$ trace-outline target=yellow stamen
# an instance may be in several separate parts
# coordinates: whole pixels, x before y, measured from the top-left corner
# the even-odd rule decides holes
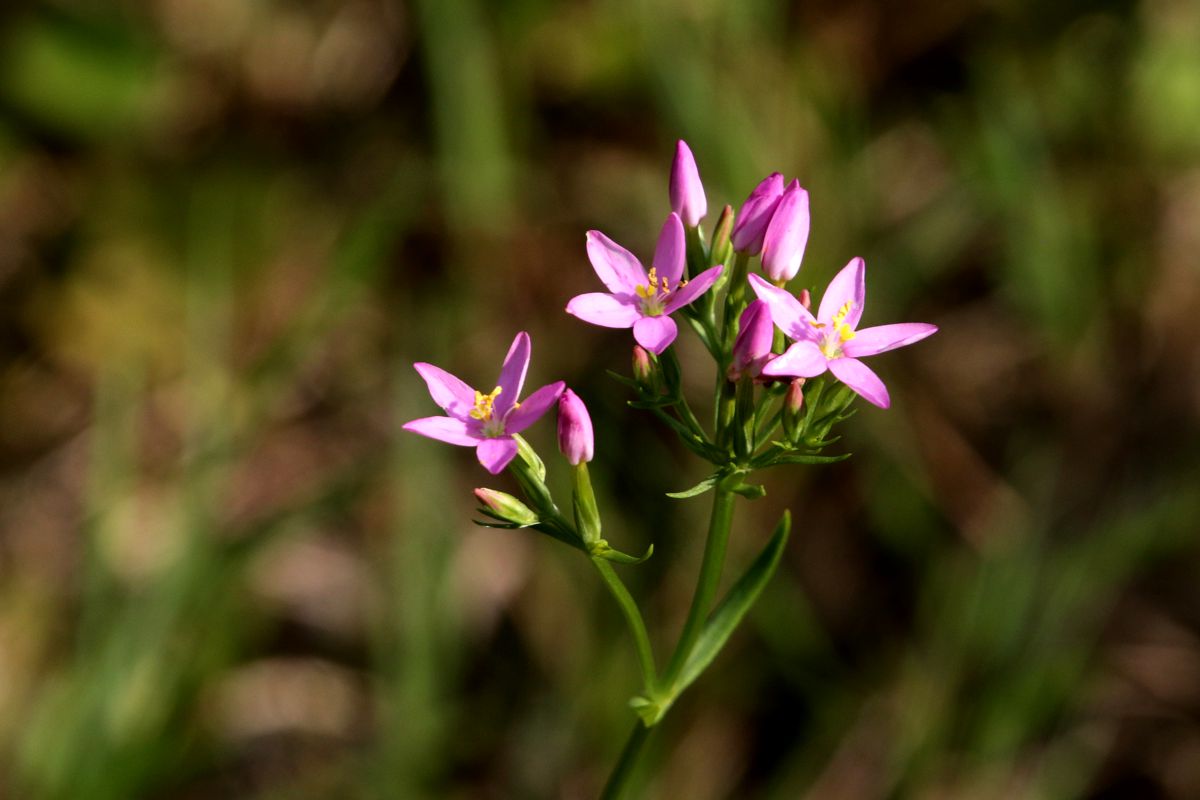
[[[502,391],[502,387],[498,386],[489,394],[485,394],[477,390],[475,392],[475,406],[468,414],[473,418],[482,421],[487,421],[492,418],[495,399]]]
[[[835,331],[843,342],[850,341],[856,337],[856,333],[845,321],[846,316],[850,313],[854,305],[853,301],[846,301],[834,316],[831,323]]]

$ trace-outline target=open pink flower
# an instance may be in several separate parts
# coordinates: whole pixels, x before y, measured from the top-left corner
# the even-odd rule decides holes
[[[566,312],[590,323],[609,328],[632,328],[635,340],[652,353],[661,354],[676,338],[678,328],[669,315],[692,302],[709,289],[721,274],[722,266],[712,267],[690,280],[682,280],[686,255],[683,223],[678,214],[671,212],[660,234],[651,268],[648,272],[634,255],[598,231],[589,231],[587,235],[587,253],[595,272],[608,289],[609,293],[588,293],[576,296],[567,305]]]
[[[858,359],[912,344],[938,331],[936,325],[921,323],[900,323],[857,330],[865,303],[865,264],[862,258],[854,258],[836,275],[827,288],[815,318],[793,295],[755,275],[749,276],[754,292],[768,305],[775,324],[796,343],[764,367],[763,375],[814,377],[828,370],[838,379],[868,401],[882,408],[889,408],[890,400],[886,387],[877,375]]]
[[[425,381],[432,398],[448,415],[416,419],[402,426],[405,430],[455,445],[475,447],[478,460],[492,474],[501,473],[517,453],[518,447],[513,436],[530,426],[555,404],[566,385],[560,381],[544,386],[533,393],[522,403],[517,402],[523,386],[530,359],[531,349],[530,337],[525,331],[515,337],[501,369],[497,385],[489,394],[476,390],[448,372],[428,363],[415,363],[414,367]]]

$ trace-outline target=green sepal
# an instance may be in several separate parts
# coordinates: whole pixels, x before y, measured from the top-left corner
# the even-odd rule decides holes
[[[630,565],[643,563],[652,556],[654,549],[653,543],[649,545],[645,553],[640,557],[633,556],[622,552],[610,547],[605,539],[600,539],[590,545],[588,551],[591,556],[615,563]]]
[[[478,508],[477,512],[496,521],[496,523],[473,520],[475,524],[484,527],[520,529],[532,527],[538,524],[542,520],[536,519],[526,523],[519,523],[499,515],[486,508]]]
[[[677,696],[689,685],[696,680],[717,656],[740,622],[756,601],[762,590],[773,575],[779,563],[790,532],[790,512],[785,511],[771,538],[763,550],[746,571],[731,588],[720,604],[710,616],[679,676],[671,690],[672,697]]]
[[[573,509],[577,532],[588,546],[595,542],[603,541],[600,537],[602,526],[586,462],[582,461],[572,468],[573,492]]]
[[[720,481],[723,477],[721,473],[715,473],[707,477],[691,488],[677,492],[667,492],[666,496],[676,499],[684,499],[700,495],[714,488]]]
[[[544,482],[546,475],[546,468],[543,461],[533,448],[522,436],[514,434],[512,437],[518,444],[518,456],[532,469],[538,480]]]

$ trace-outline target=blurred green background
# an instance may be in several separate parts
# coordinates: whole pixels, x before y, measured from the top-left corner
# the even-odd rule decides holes
[[[589,798],[597,792],[627,730],[638,675],[620,618],[585,561],[548,538],[472,526],[472,486],[513,487],[481,471],[470,453],[401,433],[399,423],[436,412],[410,362],[431,360],[486,388],[515,330],[532,332],[532,385],[564,378],[589,402],[599,438],[593,472],[614,546],[656,552],[645,566],[622,568],[663,651],[682,623],[698,563],[708,499],[667,500],[705,473],[603,370],[628,370],[629,332],[589,328],[561,313],[568,297],[598,287],[585,258],[583,232],[596,227],[647,256],[667,207],[667,175],[676,137],[692,144],[715,212],[777,169],[811,191],[814,231],[796,288],[819,287],[854,254],[868,261],[868,322],[935,321],[939,336],[874,361],[896,398],[890,412],[864,406],[844,431],[850,462],[769,473],[767,498],[739,505],[728,573],[737,574],[786,507],[798,521],[780,572],[733,643],[654,735],[639,789],[651,798],[1200,798],[1200,6],[1190,0],[917,2],[425,0],[9,0],[0,15],[0,798]],[[681,356],[701,408],[713,376],[700,348],[686,340]],[[552,424],[531,434],[554,467]]]

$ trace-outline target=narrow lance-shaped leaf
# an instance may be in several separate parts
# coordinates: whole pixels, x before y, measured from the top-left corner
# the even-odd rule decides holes
[[[715,487],[722,477],[721,473],[715,473],[707,477],[691,488],[677,492],[667,492],[666,496],[676,499],[685,499],[700,495],[710,490]]]
[[[790,513],[785,511],[770,541],[748,569],[731,588],[721,603],[710,616],[673,690],[675,696],[697,679],[715,658],[745,615],[753,605],[778,566],[790,531]]]

